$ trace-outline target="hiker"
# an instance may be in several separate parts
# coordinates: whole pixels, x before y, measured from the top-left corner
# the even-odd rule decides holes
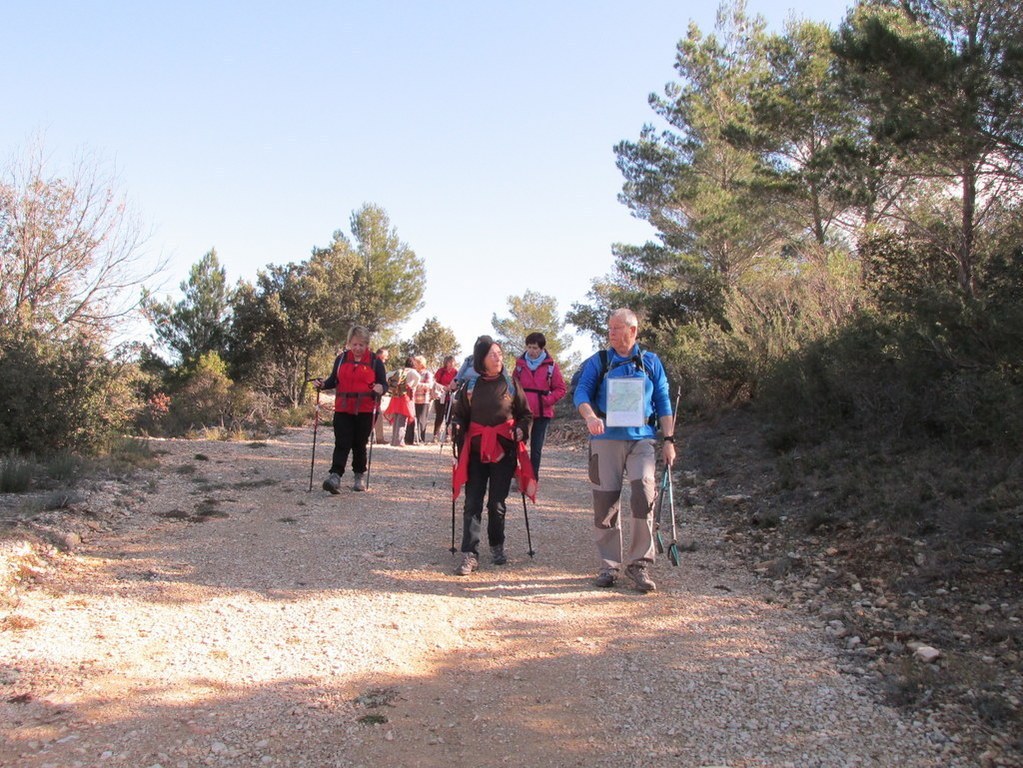
[[[452,395],[449,388],[457,373],[455,366],[455,357],[447,354],[443,359],[442,366],[434,374],[434,402],[435,412],[433,432],[433,442],[437,441],[439,432],[447,415],[447,406]]]
[[[386,378],[383,363],[369,351],[370,332],[366,327],[357,325],[350,330],[346,347],[335,359],[331,374],[325,379],[315,379],[317,390],[335,390],[333,425],[335,442],[329,474],[323,483],[323,489],[333,494],[338,494],[350,453],[354,478],[353,491],[366,491],[367,446],[373,426],[373,420],[378,407],[378,398],[385,390]]]
[[[544,333],[534,332],[527,335],[525,339],[525,353],[516,359],[513,377],[523,390],[533,415],[530,438],[530,458],[535,478],[538,478],[542,452],[548,427],[554,414],[554,405],[566,395],[566,387],[559,366],[546,350],[546,339]]]
[[[616,581],[623,562],[623,547],[619,505],[622,488],[623,473],[629,476],[631,487],[630,539],[625,572],[641,592],[648,592],[657,588],[648,573],[648,566],[654,562],[653,510],[655,498],[655,443],[658,421],[663,437],[662,454],[667,472],[675,459],[674,426],[668,382],[661,362],[654,353],[641,349],[637,343],[638,321],[634,312],[625,308],[616,310],[610,315],[608,326],[609,349],[603,350],[584,361],[574,396],[574,404],[585,421],[590,435],[588,471],[591,484],[599,572],[595,581],[597,587],[612,587]],[[607,413],[609,387],[613,387],[614,412]]]
[[[404,443],[404,436],[407,423],[415,418],[411,395],[419,381],[420,377],[414,366],[414,361],[411,356],[407,358],[405,367],[392,372],[387,378],[388,392],[391,398],[385,413],[392,423],[392,432],[390,444],[395,447],[400,446]]]
[[[470,354],[464,359],[457,372],[449,388],[453,391],[456,391],[468,382],[473,380],[479,375],[474,366],[474,355]],[[474,344],[474,347],[485,339],[492,339],[488,336],[479,336]]]
[[[385,393],[381,399],[374,426],[375,432],[375,439],[378,444],[385,442],[384,431],[384,419],[382,416],[386,409],[389,403],[389,396]],[[384,367],[386,372],[386,365],[389,358],[389,349],[382,347],[376,350],[374,354]]]
[[[414,388],[412,397],[415,415],[413,420],[409,421],[406,431],[405,442],[409,444],[425,443],[426,425],[426,412],[430,404],[433,387],[433,376],[426,366],[426,360],[424,356],[418,355],[412,358],[413,366],[421,378]]]
[[[493,565],[504,565],[507,561],[504,547],[506,502],[513,477],[517,475],[521,486],[535,499],[535,484],[523,440],[527,438],[532,417],[524,394],[504,369],[502,348],[488,336],[480,336],[473,348],[473,366],[478,376],[460,390],[452,408],[451,423],[453,440],[461,444],[458,463],[454,471],[453,484],[455,499],[464,483],[465,493],[461,549],[462,559],[454,573],[463,577],[478,569],[482,514],[485,494],[488,514],[487,534]]]

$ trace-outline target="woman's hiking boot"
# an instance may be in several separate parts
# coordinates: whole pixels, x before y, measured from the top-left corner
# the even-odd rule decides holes
[[[503,544],[490,547],[493,565],[503,565],[507,563],[507,557],[504,548]]]
[[[354,478],[353,491],[366,491],[365,473],[355,473]]]
[[[477,555],[471,552],[462,553],[462,561],[455,570],[455,574],[461,576],[467,576],[478,569],[478,560]]]
[[[338,495],[341,482],[341,477],[336,473],[331,473],[322,485],[323,489],[333,494]]]
[[[626,568],[626,573],[633,582],[636,588],[642,592],[647,592],[656,590],[656,585],[647,572],[646,563],[637,562],[629,564]]]

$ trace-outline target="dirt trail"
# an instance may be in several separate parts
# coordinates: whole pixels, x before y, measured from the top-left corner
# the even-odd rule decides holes
[[[528,558],[521,501],[508,511],[508,565],[494,568],[484,555],[480,572],[465,579],[452,575],[449,462],[434,446],[374,449],[370,493],[352,493],[349,474],[339,497],[308,488],[310,434],[297,430],[263,445],[164,440],[158,481],[137,499],[129,517],[33,570],[0,631],[0,766],[345,766],[963,766],[939,749],[927,723],[911,723],[874,701],[856,679],[839,674],[836,653],[803,617],[770,603],[757,585],[730,561],[714,526],[686,521],[685,536],[701,544],[674,569],[663,558],[653,570],[660,589],[645,597],[622,584],[607,591],[590,586],[595,567],[583,450],[549,445],[544,458],[540,504],[529,511],[536,558]],[[330,446],[320,446],[320,471]]]

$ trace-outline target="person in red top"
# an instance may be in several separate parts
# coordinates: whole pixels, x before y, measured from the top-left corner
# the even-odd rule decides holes
[[[438,434],[447,414],[447,405],[452,395],[449,388],[457,373],[455,364],[456,358],[452,355],[447,355],[443,360],[442,367],[435,372],[434,379],[435,415],[433,433],[433,441],[436,442]]]
[[[521,385],[533,416],[530,439],[530,458],[535,477],[538,478],[542,452],[548,427],[554,414],[554,405],[565,396],[567,390],[560,368],[546,350],[546,338],[541,332],[532,332],[525,337],[525,353],[516,359],[513,377]]]
[[[331,374],[325,379],[316,379],[315,386],[322,390],[335,390],[333,425],[335,443],[329,475],[323,483],[323,489],[333,494],[338,493],[349,455],[351,453],[354,478],[353,491],[364,491],[367,466],[367,446],[373,426],[373,419],[378,400],[386,388],[386,376],[382,361],[369,350],[370,332],[366,327],[356,325],[349,333],[345,350],[335,359]]]

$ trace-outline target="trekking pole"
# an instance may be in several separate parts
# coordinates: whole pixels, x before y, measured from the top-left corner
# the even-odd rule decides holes
[[[455,544],[456,516],[456,499],[454,489],[452,493],[451,514],[451,542],[450,551],[453,555],[457,552]],[[452,443],[453,452],[452,459],[452,478],[453,477],[457,467],[457,458],[454,452],[454,448],[455,440]]]
[[[311,461],[308,492],[312,492],[313,482],[313,478],[315,463],[317,432],[318,424],[320,419],[319,416],[320,409],[319,396],[320,391],[318,387],[314,387],[315,392],[314,423],[314,429]]]
[[[667,488],[667,469],[662,474],[662,476],[657,495],[654,502],[656,512],[654,517],[655,531],[655,543],[657,554],[664,554],[664,548],[661,530],[661,524],[664,498]]]
[[[444,444],[447,439],[450,419],[451,406],[454,398],[454,393],[449,392],[445,409],[444,424],[441,434],[440,445],[440,453],[443,454]]]
[[[522,502],[527,539],[528,554],[531,559],[534,557],[535,551],[532,545],[525,490],[520,481],[519,485],[519,489]],[[520,441],[520,446],[523,445]]]
[[[371,421],[371,426],[365,483],[365,487],[368,492],[370,485],[370,475],[372,464],[372,456],[375,439],[376,424],[379,413],[380,396],[374,394],[374,406],[373,415]]]
[[[451,506],[452,510],[451,517],[451,545],[449,551],[454,555],[457,551],[455,544],[456,511],[456,500],[453,493],[452,496],[452,502]]]
[[[668,548],[668,556],[673,566],[678,566],[680,562],[677,539],[675,515],[673,491],[673,480],[670,471],[668,471],[668,488],[669,510],[671,517],[671,531],[672,541]]]
[[[528,554],[531,559],[534,557],[535,552],[532,546],[531,540],[530,529],[527,507],[525,492],[520,490],[524,514],[527,537]]]
[[[678,566],[680,560],[677,539],[673,487],[673,478],[670,465],[664,468],[668,478],[668,488],[669,510],[671,517],[671,530],[672,540],[668,550],[668,555],[669,559],[674,566]],[[681,388],[679,388],[675,403],[673,425],[673,429],[677,424],[677,416],[681,394]]]

